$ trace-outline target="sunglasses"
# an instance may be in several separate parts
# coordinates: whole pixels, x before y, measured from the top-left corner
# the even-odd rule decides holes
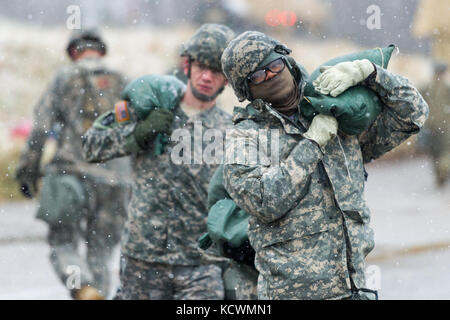
[[[267,74],[267,70],[271,71],[273,73],[280,73],[285,67],[285,63],[283,59],[282,58],[278,58],[267,65],[261,69],[253,72],[247,77],[248,81],[252,83],[253,84],[259,84],[265,81],[266,79]]]

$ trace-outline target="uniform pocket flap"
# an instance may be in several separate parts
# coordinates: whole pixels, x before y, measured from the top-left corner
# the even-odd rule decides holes
[[[293,214],[287,218],[264,226],[264,230],[259,230],[264,235],[262,239],[262,247],[266,247],[276,243],[304,237],[316,233],[326,231],[336,226],[338,216],[336,211],[318,210],[297,214]]]

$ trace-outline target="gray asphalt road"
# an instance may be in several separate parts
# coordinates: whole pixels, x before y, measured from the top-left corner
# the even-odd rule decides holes
[[[33,299],[53,299],[57,300],[70,299],[68,291],[55,275],[49,260],[50,251],[45,239],[47,232],[47,225],[33,217],[38,202],[32,201],[25,202],[0,204],[0,300]],[[115,290],[118,284],[119,260],[119,248],[116,248],[111,264],[112,274],[112,285]]]
[[[426,157],[392,163],[376,162],[367,167],[369,178],[366,188],[366,200],[372,211],[372,225],[375,231],[376,247],[368,258],[368,286],[380,289],[380,299],[450,299],[450,248],[450,185],[443,190],[438,190],[434,187],[431,165]],[[33,218],[36,202],[27,202],[0,204],[0,299],[69,299],[67,291],[54,275],[48,260],[49,249],[45,242],[46,225]],[[118,264],[119,253],[118,249],[112,264],[113,270],[113,283],[117,286]]]

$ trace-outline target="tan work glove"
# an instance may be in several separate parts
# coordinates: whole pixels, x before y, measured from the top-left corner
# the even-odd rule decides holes
[[[338,123],[336,119],[332,116],[322,114],[318,114],[318,115],[314,117],[310,126],[306,133],[304,135],[305,138],[315,141],[320,147],[322,151],[323,151],[328,142],[332,139],[337,135]]]
[[[321,74],[313,83],[315,90],[323,94],[335,97],[342,93],[350,87],[356,85],[366,79],[371,73],[375,71],[374,65],[368,59],[363,59],[361,60],[357,60],[350,62],[343,62],[339,63],[334,66],[324,66],[320,68]]]

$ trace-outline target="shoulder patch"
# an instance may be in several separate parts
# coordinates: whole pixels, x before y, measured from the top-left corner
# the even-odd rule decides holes
[[[128,109],[128,105],[127,101],[124,100],[120,100],[122,101],[117,102],[114,107],[116,119],[117,123],[121,123],[130,120],[130,115]]]

